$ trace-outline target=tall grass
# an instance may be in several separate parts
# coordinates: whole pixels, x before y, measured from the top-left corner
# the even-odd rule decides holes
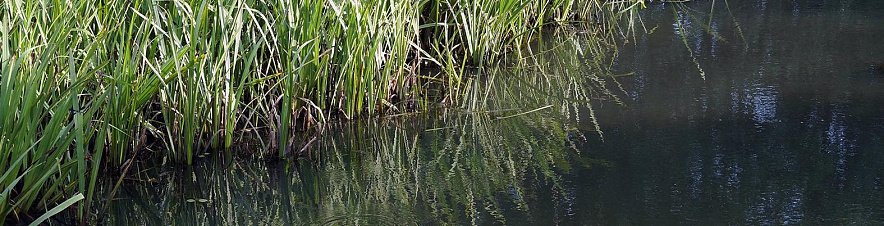
[[[0,189],[0,217],[25,222],[78,193],[87,196],[79,205],[78,218],[87,218],[101,166],[127,168],[140,151],[154,151],[177,162],[192,163],[195,153],[230,147],[247,133],[252,133],[282,156],[293,154],[296,130],[309,130],[333,117],[352,118],[425,108],[430,104],[421,99],[428,81],[443,81],[455,102],[466,85],[464,69],[499,59],[509,52],[521,53],[522,43],[545,25],[584,21],[615,34],[619,28],[615,22],[643,0],[617,1],[524,1],[508,0],[336,1],[176,0],[168,1],[62,0],[42,1],[0,1],[0,150]],[[422,76],[418,73],[425,64],[444,69],[442,76]]]
[[[599,102],[615,100],[616,84],[610,75],[611,43],[586,35],[575,34],[573,29],[556,29],[556,34],[525,47],[525,58],[511,58],[487,68],[485,79],[468,79],[461,104],[431,113],[392,117],[378,120],[360,120],[350,123],[330,123],[309,149],[310,159],[300,159],[297,164],[269,165],[261,161],[213,159],[199,162],[192,170],[163,173],[155,169],[137,177],[143,181],[125,188],[125,199],[137,200],[135,204],[116,202],[104,223],[128,225],[136,224],[213,224],[220,225],[305,223],[338,225],[359,224],[430,224],[473,225],[514,223],[529,218],[535,224],[550,224],[542,220],[556,217],[532,215],[546,211],[537,209],[566,205],[569,192],[561,178],[577,167],[607,165],[604,161],[580,157],[581,131],[593,131],[594,127],[575,129],[574,125],[592,125],[575,117]],[[161,206],[140,200],[160,200]]]

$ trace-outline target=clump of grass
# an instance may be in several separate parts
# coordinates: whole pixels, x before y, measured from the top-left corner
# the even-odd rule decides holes
[[[429,81],[443,81],[453,102],[465,89],[464,68],[484,65],[510,52],[519,53],[524,40],[546,25],[585,21],[606,30],[616,31],[615,21],[643,1],[594,1],[436,0],[410,1],[377,0],[365,1],[272,1],[238,0],[107,1],[91,0],[71,2],[30,1],[3,1],[0,5],[0,146],[0,169],[5,169],[0,180],[0,214],[4,219],[29,220],[29,213],[44,212],[77,193],[87,196],[79,204],[78,218],[86,219],[94,196],[93,191],[102,164],[115,167],[131,165],[137,152],[155,147],[172,160],[192,164],[194,154],[210,148],[228,148],[246,133],[253,133],[269,146],[275,146],[279,156],[289,155],[296,139],[293,130],[307,130],[334,117],[353,118],[427,107],[420,97]],[[422,65],[432,63],[446,71],[439,77],[418,76]]]
[[[576,167],[606,166],[607,162],[579,156],[582,132],[595,129],[574,129],[575,125],[581,125],[578,111],[592,109],[590,102],[616,101],[615,81],[610,77],[611,42],[588,35],[576,34],[574,29],[557,29],[552,37],[543,36],[523,50],[524,58],[509,58],[478,73],[486,74],[485,79],[468,78],[462,103],[454,107],[428,113],[374,120],[361,120],[351,123],[329,123],[319,137],[305,142],[315,144],[306,148],[311,158],[299,160],[298,164],[274,166],[242,159],[202,161],[188,171],[152,172],[139,177],[157,186],[129,186],[126,199],[135,203],[115,203],[104,223],[125,225],[178,223],[245,224],[252,222],[306,222],[320,224],[422,224],[479,225],[493,223],[507,224],[514,212],[536,220],[532,210],[549,207],[545,196],[538,197],[537,190],[552,191],[552,197],[569,196],[561,177]],[[136,200],[162,200],[160,206]]]

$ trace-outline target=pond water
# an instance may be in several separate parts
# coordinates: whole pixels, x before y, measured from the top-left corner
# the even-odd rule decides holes
[[[720,0],[673,4],[651,4],[639,14],[634,38],[619,41],[615,56],[608,55],[578,29],[557,29],[522,51],[526,62],[487,71],[463,91],[464,105],[428,113],[332,125],[308,148],[309,156],[290,163],[242,159],[225,159],[216,154],[200,159],[192,167],[170,166],[137,168],[131,180],[125,180],[102,218],[108,225],[415,225],[462,224],[554,225],[769,225],[792,224],[837,225],[884,225],[884,19],[884,2],[875,0],[818,1],[814,0],[775,1],[755,0],[725,2]],[[117,181],[105,182],[105,193]]]

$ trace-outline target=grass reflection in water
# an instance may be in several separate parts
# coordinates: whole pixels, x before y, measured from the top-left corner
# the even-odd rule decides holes
[[[537,220],[532,214],[545,214],[553,208],[536,204],[538,199],[553,199],[556,206],[567,206],[570,199],[561,178],[575,167],[607,166],[607,162],[582,156],[579,150],[587,136],[603,136],[598,127],[578,128],[581,121],[595,121],[592,103],[617,104],[617,84],[609,72],[612,44],[574,30],[559,29],[521,50],[499,65],[473,74],[460,95],[462,104],[411,116],[350,122],[329,126],[307,151],[307,156],[291,163],[222,159],[214,155],[185,170],[161,169],[168,166],[139,170],[140,181],[128,181],[118,196],[122,201],[111,202],[106,224],[261,225],[311,224],[328,225],[400,225],[517,223]]]

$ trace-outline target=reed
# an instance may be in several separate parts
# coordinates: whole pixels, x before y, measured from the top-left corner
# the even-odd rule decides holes
[[[606,161],[590,159],[578,152],[585,143],[580,132],[594,129],[576,129],[574,125],[589,124],[576,117],[600,102],[616,101],[616,83],[609,71],[613,43],[577,33],[572,29],[555,29],[556,34],[525,47],[522,58],[511,57],[482,71],[486,79],[472,79],[480,74],[469,74],[461,104],[430,113],[342,123],[330,122],[316,138],[305,138],[309,157],[300,159],[297,164],[283,163],[276,165],[260,161],[215,158],[198,162],[191,170],[163,173],[155,169],[139,176],[147,186],[128,186],[123,198],[134,200],[161,200],[162,205],[140,202],[115,204],[104,223],[117,225],[162,224],[172,223],[229,225],[238,224],[284,224],[288,221],[315,224],[442,224],[461,225],[504,224],[529,219],[549,217],[533,215],[540,208],[549,208],[549,198],[539,194],[551,191],[554,202],[567,202],[569,193],[561,179],[576,167],[605,166]]]
[[[310,130],[334,117],[348,119],[427,108],[430,104],[422,98],[427,84],[442,80],[451,100],[457,102],[468,86],[464,68],[483,66],[511,52],[521,54],[522,44],[546,25],[585,21],[608,34],[619,33],[616,23],[645,1],[518,1],[514,0],[330,1],[183,0],[161,1],[150,0],[128,1],[102,0],[62,1],[25,1],[0,1],[0,157],[0,189],[0,218],[16,221],[29,221],[34,213],[43,213],[80,193],[86,197],[77,203],[79,219],[88,218],[100,169],[129,168],[140,150],[152,151],[175,162],[192,163],[195,155],[209,149],[226,149],[248,134],[254,134],[281,157],[292,154],[297,130]],[[446,72],[435,76],[420,75],[421,68],[431,64]]]

